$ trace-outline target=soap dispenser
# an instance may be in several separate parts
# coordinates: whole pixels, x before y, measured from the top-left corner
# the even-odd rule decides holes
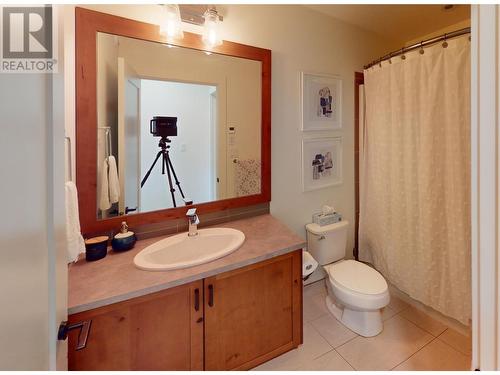
[[[112,241],[112,246],[113,250],[119,252],[129,250],[133,248],[135,244],[136,240],[136,236],[135,236],[134,232],[128,230],[128,225],[124,220],[121,225],[120,233],[115,235]]]

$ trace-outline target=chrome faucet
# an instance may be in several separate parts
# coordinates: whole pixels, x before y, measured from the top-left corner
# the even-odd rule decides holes
[[[186,215],[188,219],[189,231],[187,236],[192,237],[198,235],[197,226],[200,222],[197,214],[196,213],[196,208],[192,208],[187,211]]]

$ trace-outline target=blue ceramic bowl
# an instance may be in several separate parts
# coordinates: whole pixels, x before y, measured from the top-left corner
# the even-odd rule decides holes
[[[114,251],[119,252],[125,251],[129,250],[133,248],[136,242],[136,238],[135,234],[131,234],[130,236],[119,238],[114,237],[112,241],[112,247]]]

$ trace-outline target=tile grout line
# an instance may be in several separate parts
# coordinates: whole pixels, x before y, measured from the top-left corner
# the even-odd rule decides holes
[[[332,349],[336,349],[336,348],[344,345],[360,336],[356,333],[351,330],[344,325],[336,318],[330,313],[329,313],[322,315],[322,316],[308,322],[312,327],[332,348]],[[340,344],[336,346],[336,347],[331,344],[328,340],[312,323],[317,320],[321,319],[326,316],[330,316],[334,319],[344,327],[354,334],[355,334],[355,336]]]
[[[325,340],[332,349],[312,359],[313,361],[333,351],[337,353],[354,371],[356,371],[355,367],[335,349],[337,348],[333,346],[312,323],[313,322],[322,318],[325,316],[332,316],[330,315],[332,314],[328,313],[323,315],[322,316],[308,322],[313,329]],[[343,343],[336,347],[340,347],[359,337],[359,335],[354,332],[353,333],[357,336],[355,336]],[[334,316],[333,318],[338,321]]]
[[[446,331],[449,327],[448,326],[444,326],[446,327],[444,331],[443,331],[437,335],[435,335],[431,332],[430,331],[407,318],[402,315],[400,315],[400,313],[395,314],[398,315],[402,318],[414,325],[418,328],[429,334],[433,337],[436,338],[438,337]],[[400,311],[403,312],[404,310]]]
[[[345,358],[344,358],[338,350],[334,348],[333,350],[350,366],[354,371],[359,371]],[[353,340],[348,340],[351,341]]]
[[[467,357],[472,357],[472,354],[467,354],[449,344],[442,339],[439,338],[442,334],[439,336],[435,338],[440,341],[442,343],[449,347],[455,351]]]
[[[400,362],[390,369],[390,371],[392,371],[397,367],[403,363],[407,361],[418,353],[430,344],[436,340],[438,338],[433,336],[433,339],[424,345],[419,349],[408,357],[402,361]]]

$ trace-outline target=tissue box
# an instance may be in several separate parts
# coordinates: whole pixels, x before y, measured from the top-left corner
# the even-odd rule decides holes
[[[324,214],[322,212],[318,213],[314,213],[312,217],[313,223],[315,223],[321,226],[323,226],[336,223],[341,221],[342,217],[339,213],[335,212],[330,214]]]

